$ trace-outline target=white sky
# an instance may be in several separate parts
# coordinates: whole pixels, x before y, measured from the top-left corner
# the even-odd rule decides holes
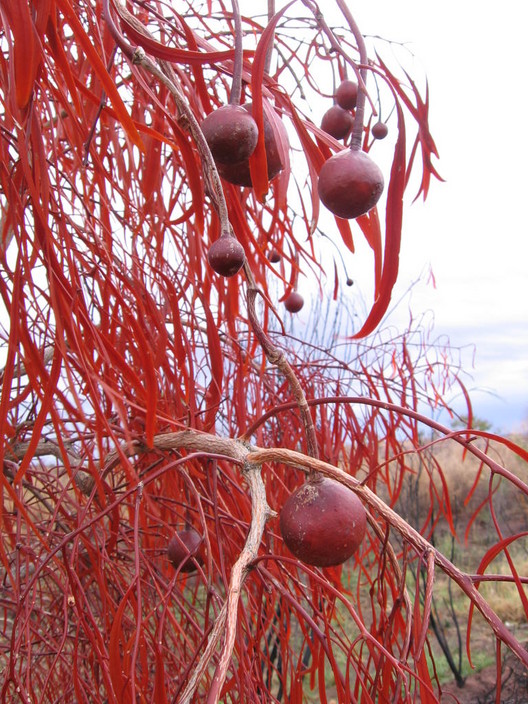
[[[528,225],[526,215],[528,196],[528,90],[526,48],[528,3],[523,0],[505,0],[500,3],[483,0],[445,0],[441,3],[421,0],[376,0],[375,4],[348,2],[363,33],[409,42],[416,57],[417,75],[422,64],[430,86],[430,122],[440,156],[437,166],[446,183],[433,182],[427,203],[410,205],[406,209],[399,289],[402,293],[430,263],[438,288],[419,285],[412,294],[412,312],[433,309],[437,334],[447,334],[454,346],[476,345],[475,359],[470,348],[466,354],[469,387],[481,389],[472,393],[475,414],[504,431],[519,429],[522,421],[528,420]]]

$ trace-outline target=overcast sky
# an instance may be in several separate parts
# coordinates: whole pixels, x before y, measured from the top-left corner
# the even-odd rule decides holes
[[[528,2],[508,0],[498,3],[485,0],[445,0],[441,3],[418,0],[378,0],[374,3],[349,3],[363,32],[408,42],[416,57],[416,66],[427,74],[430,90],[430,122],[440,155],[438,167],[446,183],[433,183],[426,204],[412,204],[406,209],[399,289],[400,293],[430,264],[436,279],[436,288],[420,284],[413,292],[412,303],[415,314],[428,309],[434,310],[436,332],[448,335],[453,345],[467,347],[465,357],[475,414],[493,423],[495,429],[516,430],[528,419],[528,226],[525,207],[528,201],[528,132],[527,121],[528,93],[526,47]]]
[[[430,125],[441,158],[435,163],[446,183],[432,181],[428,201],[411,204],[416,188],[409,194],[405,215],[399,279],[392,300],[399,300],[421,275],[425,278],[412,288],[411,305],[415,319],[427,311],[434,316],[434,333],[461,351],[466,385],[471,393],[474,415],[491,423],[494,430],[508,432],[528,429],[528,226],[525,207],[528,202],[528,93],[526,43],[528,20],[528,0],[504,0],[500,4],[489,0],[377,0],[373,2],[347,2],[363,34],[405,43],[412,53],[395,48],[422,90],[427,76],[430,93]],[[356,239],[357,250],[352,275],[359,288],[369,296],[373,270],[364,264],[372,253]],[[393,154],[389,139],[375,145],[371,156],[388,171]],[[325,19],[332,25],[344,23],[334,2],[324,2]],[[406,301],[392,314],[390,321],[406,327],[409,314]],[[314,118],[319,120],[327,106],[313,106]],[[389,44],[379,43],[392,68]],[[428,270],[434,273],[436,287],[426,283]],[[463,399],[449,399],[457,410],[463,409]]]

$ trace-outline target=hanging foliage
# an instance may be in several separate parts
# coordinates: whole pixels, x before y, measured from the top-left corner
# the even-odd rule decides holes
[[[291,2],[261,15],[234,1],[3,0],[0,9],[0,116],[1,474],[0,693],[3,702],[178,703],[331,701],[330,688],[338,702],[440,701],[441,684],[429,656],[435,573],[445,574],[484,618],[495,638],[528,666],[528,653],[479,590],[487,568],[498,555],[506,556],[511,572],[493,579],[514,583],[526,614],[525,579],[516,568],[510,552],[525,534],[508,532],[493,508],[498,490],[507,486],[525,498],[528,485],[486,452],[491,441],[527,461],[527,453],[511,441],[469,428],[453,432],[431,419],[464,384],[449,349],[433,345],[426,329],[413,322],[402,334],[385,331],[382,324],[397,279],[405,194],[416,179],[424,197],[436,172],[436,148],[428,127],[428,90],[387,56],[382,42],[367,46],[344,0],[323,8],[310,0]],[[494,546],[485,549],[473,572],[463,571],[434,546],[431,531],[441,521],[454,536],[459,531],[446,473],[429,449],[450,442],[479,463],[478,475],[467,493],[468,529],[485,510],[493,516]],[[425,516],[414,522],[400,508],[418,462],[425,467]],[[311,537],[328,506],[357,515],[358,526]],[[362,309],[349,290],[353,266],[372,267],[373,297]],[[345,128],[337,138],[319,124],[336,99]],[[305,502],[299,516],[279,516],[292,495]],[[358,263],[355,243],[365,238],[373,260]],[[490,486],[476,509],[471,502],[487,476]],[[289,517],[287,541],[280,532]]]

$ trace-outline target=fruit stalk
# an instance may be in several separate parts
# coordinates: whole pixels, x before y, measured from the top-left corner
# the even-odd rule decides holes
[[[235,53],[234,60],[232,84],[229,99],[229,104],[236,106],[240,104],[242,81],[243,52],[242,35],[242,27],[241,18],[238,0],[232,0],[233,15],[235,28],[234,37]]]
[[[357,101],[351,140],[350,149],[355,150],[361,150],[362,142],[366,94],[365,89],[367,73],[366,68],[368,60],[366,47],[363,36],[344,0],[336,0],[338,6],[345,17],[353,34],[358,46],[360,68],[359,73],[361,79],[358,83],[358,90]]]
[[[300,412],[306,436],[307,454],[313,457],[319,457],[315,429],[309,406],[302,387],[294,371],[282,351],[273,344],[262,328],[258,320],[255,307],[255,303],[258,290],[254,284],[252,275],[247,266],[245,268],[248,279],[247,301],[249,321],[258,340],[269,362],[278,368],[287,379]]]

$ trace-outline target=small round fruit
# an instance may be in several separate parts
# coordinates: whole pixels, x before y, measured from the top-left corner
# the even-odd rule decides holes
[[[292,291],[286,299],[285,298],[284,304],[287,311],[291,313],[295,313],[299,312],[302,308],[304,304],[304,300],[302,296],[296,291]]]
[[[221,237],[212,244],[207,255],[209,263],[215,272],[225,277],[231,277],[238,273],[245,261],[245,253],[242,246],[234,236],[226,235]]]
[[[347,149],[331,157],[323,164],[319,176],[318,188],[319,196],[324,205],[335,215],[345,219],[356,218],[368,212],[377,202],[384,188],[384,180],[381,170],[364,151]]]
[[[279,251],[275,248],[274,248],[269,252],[268,256],[268,260],[272,263],[275,264],[279,262],[281,259],[281,255]]]
[[[199,550],[203,540],[202,536],[193,528],[187,528],[176,532],[176,533],[170,540],[168,544],[167,551],[168,558],[174,567],[182,572],[188,573],[196,570],[198,565],[203,564],[203,558],[200,553]]]
[[[346,285],[349,287],[353,286],[354,282],[352,278],[348,277],[347,277],[346,281]]]
[[[225,105],[211,112],[201,123],[201,128],[215,161],[222,164],[232,164],[248,159],[256,148],[258,137],[258,127],[252,116],[243,107],[236,105]]]
[[[334,105],[326,111],[321,122],[321,129],[336,139],[343,139],[349,134],[353,126],[353,119],[351,114],[338,105]]]
[[[281,157],[279,147],[272,126],[264,113],[264,138],[267,162],[268,180],[270,181],[278,175],[284,167]],[[226,164],[218,163],[217,168],[221,177],[234,185],[250,187],[252,186],[249,163],[249,158],[236,163]],[[283,140],[287,141],[287,133],[282,121],[278,120],[278,126],[281,131]],[[241,107],[251,115],[252,104],[249,103]]]
[[[333,480],[326,478],[319,478],[306,483],[289,496],[280,513],[280,530],[285,543],[289,550],[304,563],[322,567],[335,566],[343,563],[357,551],[364,537],[366,529],[366,513],[362,503],[353,491]]]
[[[371,131],[372,135],[375,139],[382,140],[387,136],[388,132],[388,128],[386,124],[378,120],[372,127]]]
[[[358,84],[354,81],[346,79],[341,82],[336,91],[335,96],[336,103],[345,110],[351,110],[355,108],[357,102],[358,90]]]

